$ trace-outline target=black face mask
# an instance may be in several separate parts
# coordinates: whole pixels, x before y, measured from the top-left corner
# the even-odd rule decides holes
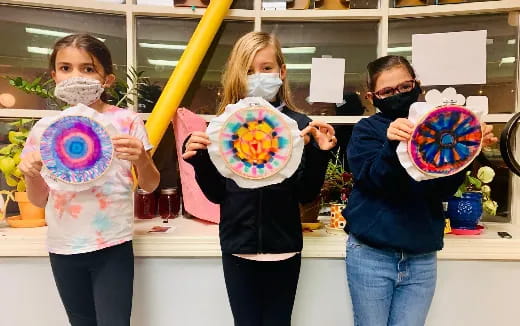
[[[404,93],[399,93],[389,97],[382,99],[380,99],[374,96],[373,101],[374,106],[378,108],[384,116],[393,119],[400,118],[408,116],[410,106],[414,103],[417,102],[418,98],[422,91],[421,87],[417,84],[411,91]]]

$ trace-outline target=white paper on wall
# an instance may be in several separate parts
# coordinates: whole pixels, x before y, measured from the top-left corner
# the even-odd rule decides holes
[[[414,34],[412,37],[412,61],[418,78],[424,86],[435,85],[486,84],[486,48],[487,30],[480,30],[478,31],[472,31],[426,34]]]
[[[340,103],[343,101],[344,78],[345,70],[345,58],[313,58],[312,63],[309,100],[311,102]]]

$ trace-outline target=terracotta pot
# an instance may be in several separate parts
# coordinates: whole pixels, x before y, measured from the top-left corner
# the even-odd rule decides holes
[[[26,192],[16,192],[14,197],[19,206],[21,219],[24,220],[28,220],[45,219],[45,209],[36,206],[32,204],[29,200]]]

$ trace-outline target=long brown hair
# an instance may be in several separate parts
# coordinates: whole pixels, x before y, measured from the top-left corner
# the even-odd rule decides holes
[[[285,63],[281,48],[279,41],[275,35],[264,32],[250,32],[241,37],[235,44],[229,57],[222,78],[223,95],[218,107],[217,114],[221,114],[227,105],[234,103],[247,96],[247,73],[257,52],[269,46],[275,47],[277,65],[281,68]],[[289,84],[285,77],[277,95],[277,99],[285,103],[288,108],[294,110],[295,106],[292,100]]]
[[[55,44],[49,59],[49,68],[51,72],[56,71],[56,59],[58,52],[62,49],[69,47],[74,47],[85,51],[91,56],[93,68],[96,68],[94,58],[100,63],[104,71],[105,76],[108,75],[113,74],[113,65],[110,51],[104,43],[98,39],[86,33],[80,34],[72,34],[59,39]],[[107,101],[108,95],[104,92],[101,97],[102,101]],[[98,75],[102,73],[98,71]]]
[[[387,56],[381,57],[371,62],[367,66],[368,77],[367,80],[367,87],[370,92],[375,91],[375,85],[379,76],[383,71],[388,70],[395,67],[400,66],[404,67],[409,73],[413,79],[416,79],[416,75],[413,68],[407,59],[401,56],[389,55]]]

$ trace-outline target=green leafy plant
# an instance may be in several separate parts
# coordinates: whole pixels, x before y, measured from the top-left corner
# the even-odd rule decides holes
[[[321,190],[322,203],[333,202],[338,202],[345,203],[347,200],[352,190],[353,184],[353,178],[350,172],[345,171],[343,161],[339,158],[339,149],[333,159],[328,162],[324,183]]]
[[[44,74],[38,77],[37,77],[31,81],[26,80],[21,77],[16,77],[6,76],[3,78],[7,79],[9,84],[14,87],[28,94],[36,95],[42,98],[50,100],[58,108],[62,109],[67,106],[54,95],[54,83],[53,79],[48,76],[48,74]]]
[[[495,172],[490,166],[484,166],[478,169],[476,176],[472,176],[472,171],[467,171],[465,179],[463,183],[459,187],[457,191],[454,196],[459,198],[463,196],[461,195],[466,192],[482,192],[482,208],[486,213],[494,216],[498,207],[497,202],[491,199],[491,187],[487,184],[491,183],[495,176]]]
[[[4,175],[7,185],[16,189],[16,191],[22,192],[26,190],[25,181],[23,175],[19,169],[18,166],[21,160],[21,154],[31,127],[33,123],[33,119],[22,119],[8,124],[17,127],[17,131],[11,130],[8,134],[9,144],[0,149],[0,170]]]
[[[158,85],[152,84],[149,78],[144,76],[144,71],[138,71],[133,67],[131,67],[129,72],[124,80],[118,79],[111,88],[106,91],[111,97],[106,101],[109,103],[119,107],[127,107],[129,104],[134,106],[134,98],[137,97],[139,104],[139,108],[143,107],[145,110],[138,110],[141,112],[150,112],[162,92],[162,88]],[[131,81],[132,87],[129,87],[127,80]]]

